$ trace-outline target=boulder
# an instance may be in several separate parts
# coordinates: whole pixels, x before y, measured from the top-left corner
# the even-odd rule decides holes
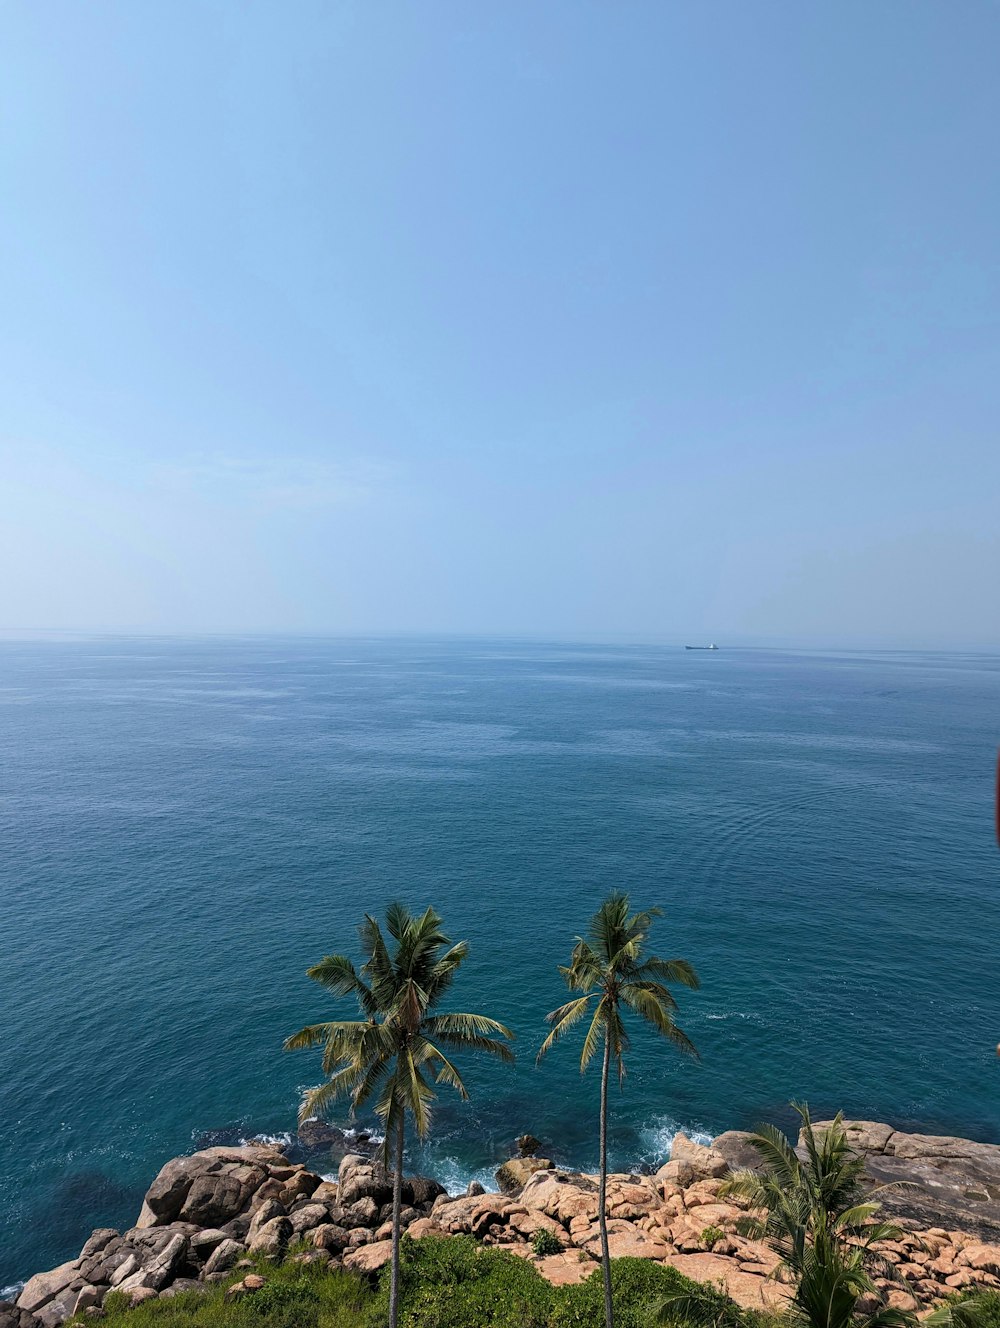
[[[694,1182],[695,1174],[690,1162],[680,1159],[669,1161],[658,1169],[654,1178],[663,1193],[672,1192],[684,1189]]]
[[[120,1233],[113,1229],[104,1228],[94,1230],[83,1246],[79,1256],[82,1261],[105,1250],[111,1241],[119,1238]]]
[[[12,1301],[0,1300],[0,1328],[38,1328],[39,1320],[28,1310],[20,1308]]]
[[[157,1248],[152,1248],[148,1257],[143,1260],[143,1276],[141,1284],[158,1291],[168,1284],[184,1259],[188,1248],[188,1237],[177,1231]]]
[[[329,1211],[326,1205],[308,1203],[295,1209],[289,1214],[289,1218],[294,1236],[298,1237],[307,1231],[329,1221]]]
[[[343,1211],[348,1219],[347,1225],[373,1227],[379,1219],[380,1208],[372,1196],[363,1196],[345,1207]]]
[[[221,1241],[214,1247],[205,1264],[202,1275],[207,1278],[215,1273],[226,1272],[233,1268],[237,1261],[245,1252],[244,1246],[233,1240],[223,1237]]]
[[[370,1162],[363,1162],[346,1170],[342,1164],[339,1175],[338,1202],[342,1207],[350,1207],[362,1199],[372,1199],[376,1209],[392,1199],[392,1185],[389,1177],[381,1165]]]
[[[525,1155],[520,1157],[508,1159],[496,1172],[496,1180],[502,1192],[511,1195],[519,1194],[528,1180],[535,1172],[554,1169],[552,1160]]]
[[[201,1290],[198,1280],[191,1278],[183,1277],[177,1278],[159,1293],[159,1299],[171,1298],[191,1291]]]
[[[338,1254],[348,1247],[350,1240],[350,1231],[340,1226],[327,1222],[312,1229],[309,1236],[310,1242],[315,1249],[325,1250],[332,1254]]]
[[[683,1132],[678,1132],[674,1138],[671,1150],[671,1161],[680,1161],[687,1162],[693,1170],[695,1179],[722,1178],[729,1172],[729,1165],[722,1153],[712,1148],[692,1142]]]
[[[77,1291],[83,1280],[80,1275],[80,1260],[73,1260],[60,1265],[50,1271],[37,1274],[29,1279],[19,1294],[16,1303],[17,1307],[37,1315],[39,1310],[56,1298],[64,1293],[76,1283]]]
[[[551,1285],[558,1286],[576,1285],[586,1280],[597,1270],[597,1265],[589,1259],[581,1259],[579,1251],[571,1251],[540,1257],[536,1257],[531,1260],[538,1271]]]
[[[419,1218],[408,1227],[407,1234],[411,1239],[421,1239],[427,1236],[439,1236],[445,1234],[444,1228],[432,1218]]]
[[[758,1168],[761,1163],[760,1155],[750,1141],[752,1136],[749,1132],[734,1130],[723,1133],[712,1140],[711,1149],[725,1159],[731,1171],[753,1170]]]
[[[214,1228],[208,1228],[192,1234],[189,1238],[189,1251],[196,1261],[201,1262],[205,1261],[217,1247],[229,1238],[224,1231]]]
[[[246,1234],[246,1243],[251,1246],[263,1226],[277,1218],[287,1216],[284,1206],[276,1200],[266,1200],[257,1209],[249,1224]]]
[[[105,1290],[86,1283],[77,1294],[73,1310],[73,1315],[79,1315],[93,1307],[100,1307],[103,1301]]]
[[[157,1292],[151,1288],[142,1286],[136,1286],[123,1291],[124,1294],[131,1308],[135,1308],[139,1305],[151,1299],[156,1298]]]
[[[865,1156],[866,1173],[873,1184],[894,1186],[879,1196],[886,1213],[929,1228],[952,1229],[959,1227],[987,1244],[1000,1244],[1000,1144],[984,1144],[951,1136],[938,1136],[901,1132],[876,1122],[846,1121],[843,1125],[854,1148]],[[821,1134],[832,1122],[814,1122],[814,1130]]]
[[[960,1267],[964,1266],[985,1273],[1000,1275],[1000,1244],[973,1243],[965,1246],[956,1256],[955,1263]]]
[[[612,1219],[607,1222],[609,1251],[612,1258],[630,1257],[644,1259],[663,1260],[671,1252],[665,1243],[630,1223],[619,1219]],[[574,1243],[597,1259],[601,1257],[600,1231],[596,1229],[587,1239],[574,1238]]]
[[[789,1289],[771,1279],[742,1272],[731,1260],[712,1254],[669,1254],[664,1262],[692,1280],[699,1282],[713,1282],[724,1285],[728,1295],[744,1308],[760,1310],[780,1307],[789,1301]]]
[[[320,1177],[314,1173],[303,1170],[298,1172],[285,1183],[278,1196],[281,1202],[290,1208],[297,1200],[310,1197],[316,1189],[322,1183]]]
[[[202,1226],[219,1226],[243,1210],[254,1192],[268,1177],[268,1167],[287,1166],[287,1161],[281,1153],[266,1145],[255,1144],[237,1148],[209,1148],[185,1157],[176,1158],[165,1164],[147,1192],[137,1226],[146,1227],[167,1224],[181,1217]]]
[[[541,1141],[529,1133],[524,1133],[515,1140],[515,1144],[520,1158],[530,1158],[534,1157],[542,1146]]]
[[[251,1253],[263,1255],[269,1259],[282,1259],[292,1234],[291,1223],[287,1217],[278,1216],[263,1224],[250,1242],[248,1247]]]
[[[350,1249],[344,1256],[344,1267],[362,1274],[372,1274],[378,1271],[391,1261],[392,1253],[392,1240],[384,1240]]]
[[[573,1217],[582,1216],[597,1221],[598,1184],[593,1178],[577,1174],[546,1170],[537,1172],[528,1180],[519,1197],[519,1203],[529,1210],[539,1210],[566,1225]]]
[[[231,1173],[222,1173],[196,1176],[193,1180],[179,1214],[181,1218],[203,1227],[215,1227],[235,1217],[242,1212],[256,1186],[250,1187]],[[258,1184],[263,1182],[264,1176],[258,1172],[259,1178]]]
[[[402,1188],[402,1194],[403,1202],[418,1208],[430,1207],[438,1197],[446,1193],[444,1186],[432,1178],[420,1176],[404,1177]]]

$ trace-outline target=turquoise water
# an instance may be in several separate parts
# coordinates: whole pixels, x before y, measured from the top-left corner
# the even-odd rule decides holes
[[[154,1170],[210,1132],[288,1131],[316,1060],[281,1054],[284,1035],[335,1007],[303,974],[324,952],[353,948],[358,917],[397,896],[417,907],[432,901],[473,951],[453,1001],[507,1019],[519,1033],[518,1067],[471,1066],[469,1107],[442,1097],[433,1138],[414,1161],[454,1185],[491,1170],[518,1132],[533,1131],[561,1161],[593,1164],[597,1079],[580,1079],[571,1047],[533,1068],[544,1013],[564,998],[555,966],[606,889],[625,885],[638,903],[663,906],[657,949],[691,959],[704,981],[699,994],[682,993],[682,1023],[703,1053],[696,1064],[637,1034],[625,1093],[614,1102],[614,1161],[630,1167],[661,1160],[678,1125],[708,1133],[788,1115],[787,1102],[1000,1140],[1000,858],[992,838],[992,771],[1000,727],[1000,658],[983,656],[831,654],[553,646],[528,643],[241,639],[186,641],[104,639],[0,645],[0,1286],[74,1254],[92,1226],[129,1224]]]

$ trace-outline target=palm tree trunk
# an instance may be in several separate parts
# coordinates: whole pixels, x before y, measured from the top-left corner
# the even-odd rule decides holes
[[[396,1128],[393,1186],[392,1238],[392,1253],[389,1316],[389,1328],[397,1328],[399,1287],[400,1243],[400,1229],[405,1113],[400,1108]]]
[[[613,1328],[613,1305],[611,1283],[611,1271],[606,1212],[607,1152],[608,1086],[610,1059],[610,1042],[606,1029],[601,1083],[599,1185],[599,1219],[604,1287],[605,1314],[606,1328]]]

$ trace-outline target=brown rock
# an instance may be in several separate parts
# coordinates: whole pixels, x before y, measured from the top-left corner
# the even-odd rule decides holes
[[[37,1274],[30,1278],[18,1295],[16,1303],[19,1308],[35,1314],[43,1307],[69,1289],[75,1281],[82,1282],[79,1272],[79,1260],[73,1260],[60,1265],[49,1271]]]
[[[760,1155],[751,1143],[751,1135],[747,1131],[726,1131],[712,1140],[711,1148],[725,1159],[731,1171],[753,1170],[759,1167],[761,1162]]]
[[[578,1285],[598,1269],[598,1265],[589,1259],[582,1261],[578,1251],[550,1255],[540,1258],[536,1257],[531,1260],[541,1275],[553,1286]]]
[[[233,1267],[237,1261],[245,1252],[244,1247],[236,1241],[224,1237],[211,1253],[204,1266],[203,1275],[207,1277],[214,1273],[227,1271]]]
[[[662,1260],[670,1253],[666,1245],[649,1234],[640,1230],[630,1223],[614,1219],[607,1223],[609,1252],[613,1258],[628,1257]],[[587,1241],[574,1236],[574,1244],[585,1250],[595,1258],[600,1258],[601,1252],[599,1228]]]
[[[338,1254],[350,1244],[350,1232],[339,1225],[328,1223],[324,1223],[312,1229],[309,1235],[309,1239],[313,1248],[325,1250],[332,1254]]]
[[[684,1159],[673,1159],[659,1168],[655,1175],[655,1179],[665,1196],[668,1190],[674,1191],[683,1190],[694,1182],[695,1172],[690,1162]]]
[[[554,1169],[552,1160],[530,1156],[509,1159],[496,1171],[496,1180],[502,1192],[511,1195],[518,1195],[534,1172]]]
[[[745,1308],[755,1309],[779,1307],[789,1299],[788,1289],[775,1281],[746,1273],[730,1260],[711,1254],[680,1254],[668,1256],[664,1262],[675,1268],[685,1276],[699,1282],[711,1281],[722,1285],[730,1297]]]
[[[391,1260],[392,1252],[392,1240],[384,1240],[351,1249],[344,1256],[344,1266],[362,1274],[370,1274],[378,1271]]]
[[[252,1253],[262,1255],[271,1259],[278,1259],[282,1257],[292,1235],[291,1223],[287,1217],[277,1216],[262,1225],[247,1246]]]
[[[965,1246],[956,1256],[955,1263],[959,1266],[966,1266],[979,1271],[996,1275],[1000,1275],[1000,1245],[996,1244],[974,1243]]]
[[[427,1236],[436,1236],[444,1234],[444,1228],[432,1218],[420,1218],[410,1224],[407,1230],[407,1235],[414,1239],[421,1239]]]
[[[311,1229],[329,1221],[329,1214],[328,1209],[324,1204],[308,1203],[289,1214],[289,1218],[294,1236],[300,1236]]]
[[[671,1149],[671,1161],[687,1161],[692,1168],[696,1179],[712,1177],[723,1177],[729,1172],[729,1165],[724,1155],[716,1150],[693,1142],[683,1132],[678,1132],[674,1138]]]
[[[919,1302],[917,1298],[908,1292],[900,1288],[896,1288],[888,1291],[887,1296],[887,1303],[889,1308],[906,1312],[915,1312],[919,1307]]]

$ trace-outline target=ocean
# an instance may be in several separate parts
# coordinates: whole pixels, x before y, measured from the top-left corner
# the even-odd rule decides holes
[[[598,1078],[578,1073],[578,1040],[534,1067],[546,1012],[566,999],[557,968],[606,891],[617,886],[665,912],[652,933],[656,953],[690,959],[703,981],[699,992],[679,991],[680,1022],[702,1054],[694,1061],[636,1028],[624,1091],[612,1093],[614,1167],[656,1166],[678,1127],[702,1136],[768,1119],[791,1124],[790,1100],[910,1127],[1000,1141],[1000,857],[993,836],[993,773],[1000,728],[1000,657],[984,655],[796,652],[470,640],[82,638],[0,644],[0,1287],[73,1256],[93,1226],[129,1226],[159,1165],[207,1139],[292,1131],[302,1090],[318,1079],[317,1056],[282,1053],[282,1039],[304,1023],[350,1012],[304,976],[324,953],[356,950],[356,924],[394,898],[442,912],[449,934],[473,947],[450,1004],[507,1020],[518,1033],[516,1068],[468,1060],[469,1105],[442,1091],[429,1142],[410,1149],[410,1163],[456,1187],[491,1176],[518,1133],[531,1131],[558,1161],[587,1168],[596,1162]]]

